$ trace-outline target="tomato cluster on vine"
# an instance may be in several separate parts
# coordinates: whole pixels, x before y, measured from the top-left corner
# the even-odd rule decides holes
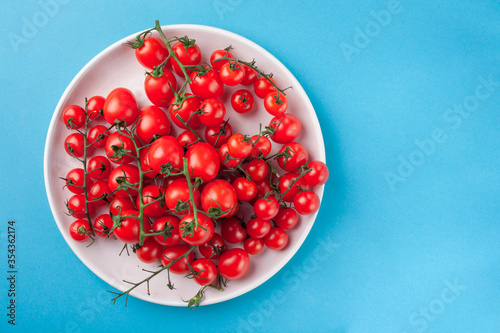
[[[235,58],[230,47],[213,51],[209,57],[210,63],[202,63],[202,52],[194,40],[187,37],[168,39],[158,28],[159,36],[150,34],[152,28],[128,44],[135,49],[136,60],[147,70],[143,91],[152,104],[139,106],[133,92],[123,87],[115,88],[105,97],[95,96],[86,101],[84,106],[70,105],[63,110],[62,120],[72,132],[63,143],[66,152],[83,163],[83,167],[70,170],[64,179],[67,189],[74,194],[67,201],[68,213],[76,219],[68,228],[74,240],[83,242],[95,237],[114,238],[133,247],[138,258],[145,263],[161,262],[170,273],[186,275],[202,286],[213,285],[219,275],[230,280],[243,277],[249,269],[251,257],[266,249],[283,250],[289,242],[287,231],[298,224],[300,215],[314,214],[319,208],[320,200],[313,188],[328,181],[328,169],[322,161],[310,160],[306,147],[296,141],[302,127],[299,117],[287,112],[289,106],[284,89],[280,89],[273,78],[256,67],[255,61],[247,62]],[[256,103],[263,103],[264,109],[274,118],[255,133],[242,133],[232,126],[228,116],[229,112],[243,113],[254,112]],[[234,86],[238,86],[226,101],[224,91]],[[280,145],[277,154],[271,155],[272,145]],[[193,250],[196,246],[201,257],[196,259]]]

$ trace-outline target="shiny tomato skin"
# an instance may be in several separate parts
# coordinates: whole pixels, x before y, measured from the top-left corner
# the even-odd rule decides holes
[[[253,69],[246,65],[242,65],[242,68],[243,66],[245,72],[245,76],[242,82],[241,83],[242,85],[249,86],[254,84],[258,77],[257,72]]]
[[[228,168],[233,168],[237,166],[238,166],[241,161],[240,159],[236,159],[232,157],[229,153],[228,145],[229,144],[225,143],[220,146],[218,153],[219,157],[219,159],[221,164]]]
[[[103,214],[98,216],[95,220],[93,225],[95,233],[96,233],[99,237],[104,238],[113,236],[113,232],[109,233],[113,227],[114,223],[110,215],[108,214]]]
[[[252,255],[255,255],[259,253],[263,250],[264,246],[264,242],[262,239],[258,239],[250,237],[244,241],[244,247],[245,251]]]
[[[205,125],[211,127],[220,125],[224,122],[224,118],[226,114],[226,110],[224,104],[219,99],[215,98],[208,98],[203,101],[200,106],[203,113],[199,116],[199,120]]]
[[[132,125],[137,119],[139,115],[139,111],[136,99],[133,93],[129,90],[125,88],[116,88],[110,92],[106,98],[103,108],[103,114],[106,121],[111,125],[115,123],[115,120],[125,121],[128,126]]]
[[[263,158],[264,157],[268,156],[272,148],[272,145],[270,141],[266,136],[261,136],[259,139],[258,135],[253,135],[251,138],[252,142],[254,142],[254,145],[252,149],[251,156],[256,157],[256,158],[260,156],[261,153]]]
[[[212,237],[214,233],[214,226],[213,222],[211,218],[203,214],[199,213],[196,215],[198,220],[198,226],[193,226],[193,232],[191,235],[186,233],[187,225],[191,223],[195,224],[195,218],[193,213],[187,215],[182,218],[179,225],[180,233],[182,240],[188,244],[193,245],[201,245],[209,241]]]
[[[183,210],[179,212],[175,212],[174,210],[179,201],[187,202],[192,212],[192,205],[189,201],[190,197],[189,189],[187,181],[185,177],[181,177],[183,178],[176,179],[171,183],[167,186],[165,193],[165,202],[168,208],[177,214],[188,214],[188,209]],[[193,188],[193,196],[195,205],[199,205],[200,201],[200,190],[197,188]]]
[[[109,133],[108,128],[102,125],[97,125],[92,127],[88,130],[87,139],[87,145],[91,145],[95,148],[104,148],[108,135],[109,137]]]
[[[301,166],[307,163],[309,156],[307,151],[304,146],[299,143],[295,142],[284,144],[279,152],[282,153],[288,148],[288,150],[292,157],[281,156],[277,158],[277,162],[280,167],[284,170],[290,172],[294,172],[298,171]]]
[[[223,64],[219,72],[221,80],[224,84],[230,86],[234,86],[239,84],[244,80],[245,76],[245,71],[242,66],[241,64],[236,64],[234,69],[230,67],[233,67],[228,63],[224,64]]]
[[[281,176],[278,183],[280,194],[282,195],[282,199],[287,202],[292,202],[297,194],[303,189],[309,190],[311,185],[306,181],[304,177],[301,178],[297,181],[294,180],[299,177],[299,174],[295,173],[286,173]],[[290,184],[294,181],[296,182],[292,186],[289,190]],[[283,197],[283,195],[286,191],[286,193]]]
[[[106,157],[102,156],[95,156],[90,159],[88,163],[87,168],[88,176],[94,180],[103,180],[101,179],[107,180],[112,169],[110,162]]]
[[[329,175],[329,171],[328,168],[324,162],[318,161],[312,161],[308,163],[308,168],[312,169],[313,170],[309,172],[304,175],[304,177],[308,182],[312,186],[316,186],[325,184],[328,179]]]
[[[253,218],[247,222],[247,232],[249,236],[258,239],[265,237],[269,232],[270,231],[272,226],[270,221],[268,220],[264,220],[257,218]]]
[[[226,248],[226,244],[224,240],[220,234],[216,233],[215,232],[211,239],[207,242],[199,246],[199,250],[202,255],[206,258],[211,259],[217,259],[219,258],[219,254],[223,252]]]
[[[185,66],[194,65],[198,65],[201,63],[202,55],[200,48],[195,44],[191,46],[186,47],[185,45],[180,42],[176,42],[172,47],[172,49],[176,56],[179,61]],[[184,79],[184,75],[180,67],[174,57],[170,57],[170,63],[176,74]],[[188,67],[186,70],[188,75],[192,72]]]
[[[139,259],[140,260],[145,263],[153,263],[160,259],[161,255],[163,251],[163,247],[152,239],[153,238],[147,238],[139,249],[136,250],[136,254]]]
[[[264,97],[264,106],[267,112],[272,115],[275,116],[280,116],[285,113],[288,107],[288,104],[286,96],[282,93],[279,93],[275,91],[268,94]]]
[[[164,68],[162,75],[156,77],[149,73],[146,77],[144,83],[144,88],[146,95],[151,102],[153,104],[158,107],[168,107],[170,102],[174,96],[174,91],[177,91],[177,81],[174,74],[168,69]]]
[[[156,106],[150,105],[151,106],[146,106],[141,109],[139,115],[139,122],[136,129],[136,133],[138,138],[145,144],[151,142],[155,138],[163,136],[169,135],[171,127],[167,116],[163,110]]]
[[[159,244],[163,246],[173,246],[178,244],[181,240],[179,229],[180,218],[171,215],[167,215],[159,218],[153,223],[152,228],[153,232],[161,231],[167,228],[170,229],[170,236],[167,237],[167,234],[163,235],[157,235],[153,236],[154,240]]]
[[[229,211],[222,214],[219,218],[231,216],[235,213],[232,208],[236,206],[237,202],[237,195],[235,190],[233,186],[228,182],[224,180],[220,179],[216,179],[206,184],[203,189],[201,195],[201,206],[205,212],[209,212],[210,208],[219,208],[223,211]]]
[[[62,118],[65,125],[68,129],[78,129],[82,128],[85,124],[85,120],[86,116],[84,111],[80,106],[76,105],[70,105],[63,110]]]
[[[229,137],[231,137],[233,133],[232,127],[229,122],[224,121],[222,124],[216,126],[210,127],[206,127],[204,134],[205,139],[207,143],[219,149],[222,145],[228,141]],[[224,126],[224,129],[222,134],[221,130]]]
[[[207,143],[201,142],[191,145],[185,155],[188,160],[188,169],[192,179],[194,179],[199,176],[203,181],[205,183],[215,179],[219,172],[220,167],[220,163],[218,154],[214,147],[213,147]]]
[[[87,107],[87,113],[90,120],[94,120],[100,118],[102,114],[105,101],[105,98],[97,95],[92,97],[88,100]]]
[[[158,174],[157,172],[152,169],[149,158],[149,154],[150,146],[145,148],[141,149],[140,154],[140,161],[141,169],[144,173],[144,175],[148,178],[155,178]]]
[[[185,93],[186,99],[181,101],[174,97],[171,101],[168,111],[171,119],[173,123],[182,129],[187,129],[186,125],[178,118],[178,116],[185,122],[193,129],[198,129],[201,125],[198,114],[194,114],[199,108],[201,103],[200,99],[196,96],[188,93]],[[188,124],[190,116],[191,119]],[[191,117],[193,113],[194,115]]]
[[[94,183],[89,187],[88,192],[88,200],[91,201],[93,205],[100,206],[108,205],[110,200],[112,200],[111,192],[109,188],[108,182],[105,180],[99,180]]]
[[[219,74],[216,70],[210,69],[204,75],[200,74],[193,71],[190,75],[191,82],[190,87],[193,94],[196,95],[203,100],[210,98],[216,98],[220,99],[223,95],[224,91],[224,85],[221,80]]]
[[[129,197],[123,197],[115,196],[111,201],[109,207],[109,213],[114,216],[121,215],[121,213],[130,210],[136,210],[136,207]]]
[[[190,246],[182,244],[177,244],[177,245],[165,247],[162,253],[160,258],[163,266],[166,266],[176,259],[180,257],[188,251],[190,250]],[[188,261],[190,265],[194,260],[194,255],[192,251],[188,255],[177,261],[169,267],[169,271],[174,274],[187,274],[189,271]]]
[[[105,145],[105,149],[106,155],[111,162],[115,164],[120,164],[122,165],[131,163],[136,160],[132,157],[133,156],[137,156],[136,149],[133,140],[126,136],[117,132],[115,132],[110,135],[106,141]],[[124,153],[126,152],[127,155],[118,156],[114,156],[116,147],[121,147]],[[131,135],[130,131],[123,131],[127,135]],[[131,156],[126,156],[128,155],[133,155]]]
[[[84,188],[83,190],[84,182],[84,170],[81,168],[76,168],[71,170],[70,170],[66,176],[66,186],[69,191],[75,194],[85,193],[84,192]],[[87,175],[86,184],[87,188],[91,186],[92,182],[90,177],[88,173]]]
[[[86,213],[85,215],[86,210],[85,201],[85,195],[83,194],[76,194],[74,195],[68,199],[67,206],[69,213],[74,217],[78,219],[82,219],[86,218]],[[94,209],[93,208],[93,204],[89,203],[88,206],[89,214],[92,214]]]
[[[274,142],[283,144],[291,142],[300,134],[302,126],[300,120],[295,116],[286,112],[285,114],[273,118],[269,123],[269,127],[275,129],[274,133],[270,137]]]
[[[182,170],[183,164],[184,151],[182,147],[175,137],[169,136],[163,136],[158,139],[150,146],[149,153],[149,159],[150,165],[155,172],[161,173],[162,169],[162,165],[166,165],[169,163],[171,164],[172,168]]]
[[[150,203],[154,201],[161,196],[165,192],[165,188],[163,186],[155,185],[148,185],[143,188],[142,195],[142,200],[144,204],[150,204],[145,207],[143,212],[144,216],[153,218],[157,218],[166,214],[168,210],[165,204],[164,200],[155,202],[156,203]],[[139,200],[139,195],[136,200],[136,205],[138,208],[140,203]]]
[[[256,80],[254,84],[254,91],[256,95],[260,98],[263,98],[268,94],[272,92],[276,91],[276,89],[269,81],[269,80],[262,76]],[[275,81],[273,78],[269,78],[271,81],[275,83]]]
[[[294,202],[294,207],[297,212],[302,215],[309,215],[314,213],[318,211],[320,204],[320,200],[316,193],[312,191],[305,191],[296,195]]]
[[[253,199],[257,194],[258,190],[257,186],[255,182],[251,180],[248,180],[244,177],[239,177],[232,182],[233,186],[236,192],[237,198],[238,200],[243,201],[249,201]]]
[[[146,37],[141,46],[135,49],[135,54],[138,61],[142,66],[150,70],[154,67],[160,65],[165,59],[169,53],[168,49],[164,43],[160,38],[156,37]]]
[[[263,198],[257,199],[254,205],[254,212],[257,217],[264,220],[269,220],[274,218],[278,214],[279,210],[279,203],[274,197],[270,196],[267,198]]]
[[[292,208],[280,208],[278,215],[274,218],[274,220],[277,226],[283,229],[290,229],[296,226],[298,222],[298,215],[296,211]]]
[[[139,212],[132,210],[122,212],[121,216],[132,216],[123,219],[120,223],[120,225],[115,228],[114,231],[115,236],[121,241],[128,244],[138,244],[140,235],[140,223],[138,219],[131,217],[134,216],[138,216]],[[151,226],[148,220],[144,218],[143,223],[143,227],[145,232],[149,232]]]
[[[225,241],[232,244],[236,244],[242,242],[247,235],[247,230],[243,227],[242,222],[238,219],[234,217],[230,217],[221,222],[221,226],[221,230],[220,228],[221,235]]]
[[[75,221],[70,225],[69,230],[70,235],[74,240],[79,242],[83,242],[89,239],[89,234],[91,234],[91,229],[89,224],[87,220],[80,219]]]
[[[236,133],[231,136],[227,142],[229,154],[233,157],[239,159],[243,159],[250,155],[252,151],[253,147],[253,143],[251,139],[245,136],[240,133]]]
[[[198,140],[198,137],[192,132],[188,130],[185,130],[178,135],[177,139],[181,145],[181,146],[185,148],[187,147]]]
[[[64,147],[66,151],[69,156],[74,157],[80,158],[84,156],[84,150],[85,152],[84,145],[85,139],[83,135],[79,133],[72,133],[66,138],[64,143]],[[95,149],[91,146],[87,148],[87,156],[91,156]]]
[[[245,171],[249,174],[252,180],[256,182],[260,181],[267,177],[267,176],[269,172],[269,167],[265,161],[261,159],[254,159],[247,163],[245,167]]]
[[[267,247],[273,250],[281,250],[287,246],[288,242],[288,236],[286,232],[282,229],[278,227],[273,227],[269,232],[264,238],[264,242]]]
[[[228,60],[223,60],[215,62],[214,61],[225,56],[229,58],[234,58],[233,54],[229,51],[228,50],[224,50],[218,49],[220,50],[216,50],[211,54],[210,59],[210,63],[213,68],[217,70],[221,70],[219,69],[226,63],[228,63]]]
[[[239,113],[246,113],[251,111],[254,107],[254,98],[250,91],[249,91],[245,89],[241,89],[234,92],[231,97],[231,105],[234,110]]]
[[[192,267],[197,274],[192,278],[196,283],[202,286],[207,286],[214,282],[217,276],[217,269],[215,264],[210,260],[205,258],[201,258],[196,260],[192,263]]]
[[[218,265],[219,273],[224,277],[230,280],[238,279],[244,276],[247,272],[249,268],[250,264],[250,259],[249,255],[245,250],[238,248],[233,248],[225,251],[220,255]]]
[[[128,182],[132,184],[137,184],[135,185],[131,185],[135,188],[139,188],[139,171],[137,167],[133,165],[126,164],[117,167],[111,171],[108,180],[108,184],[109,188],[112,192],[116,190],[119,186],[116,178],[124,177]],[[117,197],[128,197],[127,192],[123,189],[121,189],[113,194]],[[138,195],[137,190],[129,188],[130,195],[134,197]]]

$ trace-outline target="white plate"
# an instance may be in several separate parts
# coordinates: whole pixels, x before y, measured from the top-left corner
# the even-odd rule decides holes
[[[58,227],[69,246],[85,265],[103,280],[118,290],[123,291],[131,287],[122,280],[137,282],[148,276],[142,269],[156,270],[158,265],[147,265],[139,261],[134,254],[118,256],[123,244],[117,240],[110,239],[106,241],[98,239],[96,243],[87,249],[86,243],[77,243],[70,237],[68,227],[75,219],[64,214],[66,210],[64,203],[72,194],[67,190],[61,190],[63,183],[58,177],[64,177],[70,169],[82,166],[79,162],[69,157],[63,149],[64,138],[69,134],[61,119],[63,109],[70,104],[84,105],[84,98],[96,95],[106,96],[115,87],[126,87],[134,93],[140,107],[150,104],[143,90],[144,70],[136,60],[133,50],[123,44],[136,38],[134,34],[110,46],[95,57],[77,74],[63,94],[55,110],[47,135],[44,159],[44,172],[46,189],[51,209]],[[234,57],[249,61],[255,58],[259,69],[273,73],[279,87],[293,86],[287,92],[289,112],[297,116],[302,122],[302,132],[296,140],[300,142],[308,149],[311,160],[325,161],[325,152],[323,138],[317,117],[310,101],[300,84],[284,65],[271,54],[256,44],[236,34],[216,28],[197,25],[173,25],[162,27],[167,37],[187,35],[196,40],[203,53],[202,61],[207,62],[212,51],[232,45]],[[295,254],[307,236],[316,218],[315,214],[310,216],[302,216],[297,226],[288,232],[290,242],[283,251],[272,251],[266,248],[259,254],[251,257],[251,265],[248,273],[244,278],[230,282],[225,291],[221,292],[209,288],[201,305],[217,303],[239,296],[259,286],[280,270]],[[166,287],[166,271],[153,278],[150,282],[151,295],[147,295],[145,284],[137,288],[129,295],[151,302],[174,306],[186,306],[182,299],[187,300],[197,293],[199,286],[193,281],[180,276],[171,275],[176,289],[172,291]],[[267,125],[272,117],[265,110],[261,99],[256,97],[256,111],[242,115],[234,113],[228,101],[231,92],[243,86],[232,87],[226,87],[223,101],[228,105],[227,112],[234,130],[244,133],[258,133],[259,123]],[[321,199],[323,193],[323,186],[314,189]],[[282,145],[274,144],[273,151]],[[94,155],[105,155],[102,150]]]

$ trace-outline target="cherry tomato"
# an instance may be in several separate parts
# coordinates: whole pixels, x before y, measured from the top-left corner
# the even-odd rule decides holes
[[[217,274],[217,269],[215,264],[210,260],[205,258],[201,258],[196,260],[192,263],[192,267],[197,274],[192,278],[196,283],[202,286],[208,285],[215,281]]]
[[[232,209],[236,206],[237,202],[237,195],[235,190],[232,185],[228,182],[224,180],[220,179],[216,179],[206,184],[202,191],[201,196],[201,204],[204,211],[208,212],[212,209],[220,209],[222,212],[227,211],[219,216],[221,218],[234,215],[235,212]]]
[[[201,103],[200,99],[196,96],[188,93],[185,94],[185,99],[179,99],[174,97],[170,102],[171,104],[169,108],[169,114],[174,124],[183,129],[187,129],[183,122],[187,123],[192,129],[196,129],[200,127],[201,123],[199,119],[199,114],[194,114],[199,108]],[[178,118],[179,116],[182,120],[182,121]]]
[[[113,235],[113,232],[110,232],[114,225],[114,223],[110,215],[108,214],[102,214],[97,217],[93,225],[95,233],[100,237],[105,238]]]
[[[246,65],[242,65],[242,68],[243,66],[245,72],[245,76],[241,84],[246,86],[253,85],[257,79],[258,78],[257,73],[255,70]]]
[[[218,259],[220,254],[221,253],[226,249],[226,245],[224,240],[220,234],[216,233],[214,233],[214,234],[210,240],[204,244],[200,245],[199,248],[200,253],[206,258],[211,259]]]
[[[163,266],[166,266],[183,255],[190,250],[190,246],[182,244],[171,246],[166,247],[163,251],[160,258]],[[193,263],[194,257],[193,251],[188,254],[188,255],[183,257],[179,260],[172,264],[169,268],[169,272],[176,274],[185,274],[189,272],[189,265]]]
[[[153,237],[156,242],[161,245],[166,246],[172,246],[178,244],[181,240],[179,230],[179,226],[180,220],[177,216],[167,215],[157,219],[152,226],[152,231],[155,232],[161,231],[164,233]]]
[[[171,136],[164,136],[157,139],[150,147],[149,154],[149,159],[150,165],[156,172],[161,174],[163,168],[169,165],[172,169],[182,170],[182,166],[184,154],[184,151],[177,139]]]
[[[228,168],[233,168],[237,166],[240,162],[241,160],[233,158],[229,153],[227,143],[224,143],[219,149],[218,153],[220,162],[223,165]]]
[[[85,195],[83,194],[76,194],[69,198],[69,199],[67,203],[67,207],[69,214],[78,219],[82,219],[86,218],[86,214]],[[90,203],[88,203],[89,214],[93,214],[93,205]]]
[[[169,53],[168,49],[164,43],[160,38],[154,37],[148,37],[143,40],[139,47],[135,47],[133,42],[129,43],[135,50],[135,54],[137,59],[141,65],[148,69],[153,69],[153,67],[160,65],[165,59]]]
[[[272,145],[270,141],[266,136],[261,136],[260,139],[258,135],[255,135],[251,137],[253,143],[254,142],[255,143],[252,150],[251,155],[254,157],[259,157],[261,153],[263,158],[264,157],[268,156],[272,148]]]
[[[281,156],[276,159],[278,164],[283,170],[290,172],[296,172],[302,165],[306,164],[309,157],[306,149],[300,144],[296,142],[291,142],[283,145],[279,153],[283,153],[287,149],[291,157]]]
[[[139,110],[137,104],[136,99],[133,93],[129,90],[125,88],[117,88],[112,90],[106,98],[103,108],[103,114],[106,121],[111,125],[115,123],[115,120],[125,121],[128,126],[132,125],[137,119],[139,115]]]
[[[189,200],[190,198],[190,194],[188,184],[186,178],[183,177],[175,180],[168,186],[165,192],[165,202],[168,208],[169,209],[178,214],[187,214],[189,206],[191,211],[193,210],[192,204]],[[193,188],[193,196],[195,203],[195,205],[199,205],[200,199],[200,192],[198,188]],[[177,206],[181,201],[181,205]]]
[[[218,49],[220,50],[216,50],[211,54],[210,58],[210,62],[211,66],[217,70],[221,70],[219,69],[226,63],[228,63],[228,60],[223,60],[215,62],[213,61],[226,56],[226,57],[230,58],[234,58],[233,54],[227,49],[222,50]]]
[[[136,133],[140,140],[144,143],[148,143],[159,137],[168,135],[170,132],[170,124],[167,116],[161,108],[154,106],[146,106],[140,110],[139,117],[139,122],[136,129]]]
[[[285,113],[288,107],[288,104],[286,96],[282,93],[276,91],[268,94],[264,97],[264,106],[267,112],[272,115],[275,116],[279,116]]]
[[[250,91],[249,91],[245,89],[241,89],[234,92],[231,97],[231,104],[234,110],[239,113],[246,113],[252,110],[254,106],[254,98]]]
[[[93,205],[99,206],[103,206],[108,204],[111,199],[111,192],[109,188],[108,182],[104,180],[99,180],[90,186],[88,190],[88,200],[91,201]]]
[[[129,244],[138,244],[140,235],[140,223],[138,219],[132,216],[138,216],[139,212],[132,210],[122,212],[121,216],[129,216],[131,217],[124,218],[114,230],[114,233],[117,238],[123,242]],[[147,220],[148,219],[143,219],[144,231],[149,232],[151,226]]]
[[[254,205],[254,212],[257,217],[261,219],[268,220],[272,219],[278,214],[279,210],[279,204],[277,200],[272,196],[265,198],[261,198],[257,199]]]
[[[117,196],[110,201],[109,209],[110,215],[117,216],[117,215],[121,215],[121,212],[124,212],[128,210],[136,210],[136,207],[129,197],[121,197]]]
[[[197,136],[192,132],[188,130],[185,130],[178,135],[177,139],[181,145],[181,146],[185,148],[198,140]]]
[[[252,255],[255,255],[259,253],[263,250],[264,246],[264,242],[262,239],[258,239],[250,237],[244,241],[244,247],[245,251]]]
[[[202,56],[200,48],[195,44],[195,40],[189,40],[184,42],[186,43],[176,42],[172,47],[172,49],[175,54],[177,58],[184,66],[189,66],[186,70],[188,75],[191,71],[188,69],[190,65],[200,65]],[[174,57],[171,57],[170,60],[171,65],[177,75],[184,77],[184,75],[180,67]]]
[[[296,225],[298,221],[298,215],[296,211],[292,208],[280,208],[278,214],[274,219],[275,222],[277,226],[283,229],[290,229],[296,226]]]
[[[258,195],[260,196],[264,196],[268,193],[273,191],[273,189],[270,184],[268,179],[263,179],[259,181],[256,181],[258,191]]]
[[[256,80],[254,84],[254,91],[256,95],[260,98],[263,98],[268,94],[277,90],[276,89],[269,81],[270,79],[275,84],[275,80],[269,76],[269,80],[262,76]]]
[[[285,114],[273,118],[270,122],[269,127],[275,130],[273,134],[270,137],[274,142],[283,144],[291,142],[300,134],[301,130],[301,123],[299,119],[295,116],[286,112]]]
[[[247,226],[247,232],[250,237],[258,239],[265,237],[269,232],[271,228],[271,223],[269,220],[265,220],[257,218],[255,218],[248,221]]]
[[[71,224],[69,228],[70,236],[76,241],[80,242],[84,242],[89,239],[89,235],[91,234],[91,229],[89,224],[87,220],[80,219],[75,221]]]
[[[282,229],[278,227],[272,227],[268,234],[264,237],[264,242],[267,247],[273,250],[282,250],[288,243],[288,236],[286,232]]]
[[[295,173],[286,173],[280,177],[278,185],[279,186],[279,190],[283,200],[287,202],[293,202],[295,196],[299,193],[301,189],[309,190],[310,186],[304,176],[297,181],[295,181],[299,174]],[[295,182],[289,190],[290,185],[294,180]],[[283,195],[286,191],[286,193],[283,197]]]
[[[153,72],[147,74],[144,83],[144,89],[147,97],[155,106],[160,107],[167,107],[174,96],[174,91],[177,91],[177,81],[174,75],[169,69],[163,68],[161,73],[157,74]]]
[[[146,238],[141,247],[136,250],[136,254],[139,259],[140,260],[145,263],[153,263],[160,259],[163,249],[163,247],[152,239],[150,238]]]
[[[235,192],[236,190],[237,199],[241,201],[249,201],[253,199],[257,194],[258,190],[257,186],[255,182],[251,180],[248,180],[244,177],[240,177],[236,179],[232,182]]]
[[[101,96],[93,96],[88,100],[87,105],[87,113],[89,117],[90,120],[94,120],[101,117],[102,113],[103,113],[103,109],[105,102],[105,98]]]
[[[199,119],[203,124],[207,126],[211,126],[211,127],[220,125],[224,122],[224,118],[226,114],[226,110],[224,105],[219,99],[215,98],[208,98],[203,101],[200,106],[200,109],[202,109],[202,113],[199,117]]]
[[[190,86],[192,93],[202,99],[215,98],[222,98],[224,91],[224,85],[221,80],[219,74],[215,69],[209,69],[205,72],[198,73],[194,71],[190,74],[190,78],[192,82]]]
[[[140,180],[138,167],[131,165],[126,164],[117,167],[111,171],[109,176],[108,183],[109,189],[113,192],[115,196],[120,197],[127,197],[129,196],[125,190],[121,189],[115,192],[114,191],[119,187],[119,182],[126,181],[131,184],[132,187],[137,188],[139,187],[139,180]],[[134,197],[138,194],[136,190],[132,188],[129,188],[130,195]]]
[[[224,277],[230,280],[238,279],[244,276],[247,272],[249,268],[250,264],[250,258],[248,254],[245,250],[239,248],[235,248],[224,251],[220,256],[218,264],[219,273]]]
[[[210,217],[200,213],[196,215],[198,222],[198,226],[195,225],[195,217],[194,213],[190,213],[182,218],[179,225],[180,234],[183,241],[191,245],[200,245],[205,243],[211,239],[214,233],[214,225]]]
[[[320,200],[318,196],[312,191],[305,191],[296,195],[294,202],[294,206],[297,212],[302,215],[307,215],[312,214],[318,211],[320,204]]]
[[[165,193],[165,189],[163,186],[155,185],[148,185],[143,188],[142,195],[142,200],[144,204],[149,206],[145,207],[143,212],[145,217],[157,218],[166,214],[167,210],[168,210],[163,199],[159,201],[156,201],[161,195]],[[140,203],[139,201],[139,197],[137,197],[136,205],[138,208]]]
[[[108,135],[109,137],[109,132],[107,128],[105,126],[101,125],[97,125],[89,129],[87,137],[87,141],[89,145],[91,145],[95,148],[104,148]]]
[[[66,186],[69,191],[76,194],[83,193],[84,193],[84,188],[83,190],[84,182],[84,170],[80,168],[76,168],[69,171],[65,179],[66,179]],[[88,187],[92,184],[89,174],[87,174],[86,186]]]
[[[149,158],[149,154],[150,146],[143,148],[140,151],[140,160],[141,168],[144,173],[145,176],[149,178],[155,178],[158,174],[157,172],[152,169]]]
[[[253,181],[257,182],[262,180],[267,177],[269,171],[269,167],[265,161],[260,159],[254,159],[249,162],[245,167],[245,171],[246,171]]]
[[[241,83],[245,77],[245,71],[242,66],[241,64],[232,64],[228,63],[222,65],[220,69],[220,76],[221,80],[224,84],[229,86],[233,86],[237,85]]]
[[[102,156],[95,156],[89,160],[87,168],[88,176],[94,180],[99,180],[103,179],[107,180],[111,171],[111,165],[109,161],[106,157]]]
[[[72,133],[66,138],[64,143],[64,147],[66,151],[70,156],[79,158],[84,156],[84,140],[85,140],[83,135],[79,133]],[[87,156],[92,154],[94,150],[91,146],[87,148]]]
[[[77,105],[70,105],[63,110],[62,118],[64,123],[68,129],[78,129],[84,126],[85,124],[85,118],[86,118],[84,110],[79,106]]]
[[[131,136],[132,135],[129,130],[122,132],[126,134],[124,135],[117,132],[112,133],[108,138],[105,145],[105,149],[106,155],[110,161],[116,164],[128,164],[136,160],[131,156],[137,156],[134,141],[125,135]]]
[[[216,178],[218,174],[220,167],[219,157],[217,152],[214,147],[207,143],[201,142],[193,144],[186,153],[186,157],[188,160],[188,170],[193,180],[197,177],[202,179],[204,183],[208,182]]]
[[[243,241],[247,235],[247,231],[243,226],[241,221],[233,216],[222,221],[220,230],[222,235],[223,239],[229,243],[234,244],[239,243]]]
[[[253,147],[253,143],[250,138],[239,133],[232,135],[227,142],[229,154],[234,158],[241,159],[245,158],[251,154]]]
[[[329,175],[329,171],[328,168],[324,162],[318,161],[312,161],[308,163],[308,168],[312,169],[313,170],[309,172],[304,175],[304,177],[308,183],[312,186],[316,186],[325,184],[328,179]]]
[[[233,130],[232,132],[232,127],[227,121],[219,125],[212,127],[206,127],[204,136],[207,143],[215,147],[216,148],[220,148],[223,144],[227,142],[230,136],[232,136]]]

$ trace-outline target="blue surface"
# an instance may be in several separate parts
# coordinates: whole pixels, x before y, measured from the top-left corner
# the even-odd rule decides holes
[[[308,2],[294,0],[285,2],[227,0],[205,1],[105,1],[99,3],[67,1],[44,19],[41,2],[30,0],[0,4],[0,24],[2,36],[0,102],[2,115],[0,142],[1,233],[5,236],[7,219],[17,220],[18,286],[16,331],[57,332],[172,330],[235,332],[280,331],[381,332],[500,332],[500,195],[499,154],[500,129],[499,2],[486,0],[470,1],[400,1],[399,7],[388,1],[365,0]],[[102,49],[128,35],[152,26],[156,18],[163,24],[192,23],[219,27],[243,35],[269,50],[290,69],[310,96],[323,128],[331,176],[316,225],[298,253],[278,274],[256,290],[231,301],[190,311],[183,308],[169,308],[130,298],[128,307],[109,303],[105,284],[82,264],[65,243],[54,222],[46,198],[43,180],[43,147],[52,113],[63,91],[77,72]],[[1,309],[7,307],[6,254],[1,259]],[[0,331],[14,331],[2,313]],[[391,16],[378,15],[380,26],[372,12],[391,9]],[[30,31],[27,23],[36,19],[43,26]],[[6,238],[2,236],[0,250],[6,252]],[[461,115],[452,108],[464,104]]]

